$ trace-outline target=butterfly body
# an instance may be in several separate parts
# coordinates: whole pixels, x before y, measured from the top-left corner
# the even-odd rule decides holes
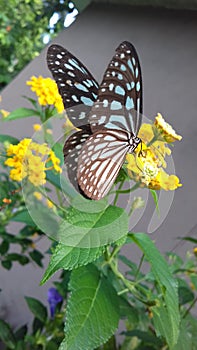
[[[66,141],[63,149],[65,162],[68,169],[68,176],[71,182],[76,189],[89,198],[97,200],[101,199],[108,193],[114,182],[123,163],[127,153],[132,153],[141,141],[137,136],[141,122],[142,106],[142,84],[141,71],[138,56],[133,45],[128,42],[123,42],[118,47],[115,54],[107,68],[100,86],[82,63],[66,50],[60,46],[56,45],[52,45],[48,50],[47,59],[48,65],[58,86],[59,91],[63,99],[64,105],[67,110],[69,118],[75,126],[80,128],[81,130],[70,136]]]

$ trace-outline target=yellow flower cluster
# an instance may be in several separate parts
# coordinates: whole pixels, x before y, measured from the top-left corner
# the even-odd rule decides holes
[[[64,106],[56,84],[54,80],[50,78],[44,78],[41,76],[37,77],[33,76],[32,75],[31,80],[27,81],[27,85],[31,86],[31,90],[37,94],[39,104],[43,106],[52,105],[54,105],[59,113],[62,113],[64,110]]]
[[[25,139],[21,140],[17,145],[10,144],[7,150],[7,159],[4,164],[14,169],[10,169],[10,177],[12,180],[19,181],[27,177],[30,182],[35,186],[43,185],[46,181],[46,170],[54,169],[58,172],[61,172],[62,170],[59,165],[60,165],[60,159],[56,157],[54,152],[45,144],[38,144],[30,139]],[[50,162],[51,165],[47,164]]]
[[[173,190],[181,186],[179,179],[176,175],[169,175],[162,169],[166,167],[165,156],[171,154],[171,150],[169,149],[167,144],[175,141],[176,140],[181,140],[181,136],[176,134],[176,133],[168,123],[167,124],[161,115],[162,114],[158,114],[153,125],[149,124],[142,124],[138,135],[142,140],[142,144],[138,146],[135,152],[137,154],[127,154],[126,158],[127,162],[127,167],[129,176],[135,181],[138,182],[141,187],[147,187],[151,189],[157,190],[161,189],[168,190]]]

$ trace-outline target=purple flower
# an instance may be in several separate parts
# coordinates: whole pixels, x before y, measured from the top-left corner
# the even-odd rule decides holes
[[[62,297],[57,290],[58,289],[51,287],[48,291],[48,300],[50,307],[51,318],[53,318],[55,313],[56,305],[62,301],[63,299]]]

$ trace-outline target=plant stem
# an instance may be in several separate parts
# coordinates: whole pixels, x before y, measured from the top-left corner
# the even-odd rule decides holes
[[[187,318],[186,317],[197,301],[197,296],[192,302],[188,309],[186,310],[183,316],[183,318]]]
[[[140,260],[138,268],[136,272],[135,279],[137,279],[137,277],[141,268],[144,258],[144,254],[142,254],[142,256]]]
[[[149,143],[145,146],[149,147],[156,141],[158,140],[157,136],[155,134],[150,142],[149,140]]]

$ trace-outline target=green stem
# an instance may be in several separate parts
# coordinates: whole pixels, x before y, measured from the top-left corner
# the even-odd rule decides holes
[[[155,302],[151,300],[150,303],[148,300],[144,300],[141,295],[140,296],[138,290],[140,290],[145,296],[146,294],[146,290],[142,287],[139,284],[139,280],[137,283],[126,279],[122,273],[118,270],[117,261],[114,261],[111,256],[107,262],[106,262],[109,266],[117,278],[121,280],[123,284],[126,288],[119,292],[121,293],[118,294],[123,294],[123,292],[131,292],[136,298],[137,299],[146,305],[151,306],[155,305]],[[118,246],[117,249],[119,248]],[[137,285],[137,289],[136,287]]]
[[[119,192],[117,191],[120,191],[124,183],[124,181],[122,181],[119,185],[118,190],[117,190],[115,191],[116,193],[114,201],[114,207],[116,205],[118,200],[119,194]]]
[[[186,310],[183,316],[183,318],[187,318],[186,317],[197,301],[197,296],[192,302],[188,309]]]
[[[150,147],[156,140],[157,142],[158,138],[155,134],[150,142],[149,140],[149,143],[145,146]]]
[[[144,254],[143,254],[140,260],[138,268],[136,272],[135,279],[137,279],[137,277],[141,268],[144,258]]]
[[[138,188],[139,188],[140,182],[137,182],[133,187],[125,190],[120,190],[112,191],[111,194],[118,192],[116,193],[120,194],[124,194],[132,192]]]

